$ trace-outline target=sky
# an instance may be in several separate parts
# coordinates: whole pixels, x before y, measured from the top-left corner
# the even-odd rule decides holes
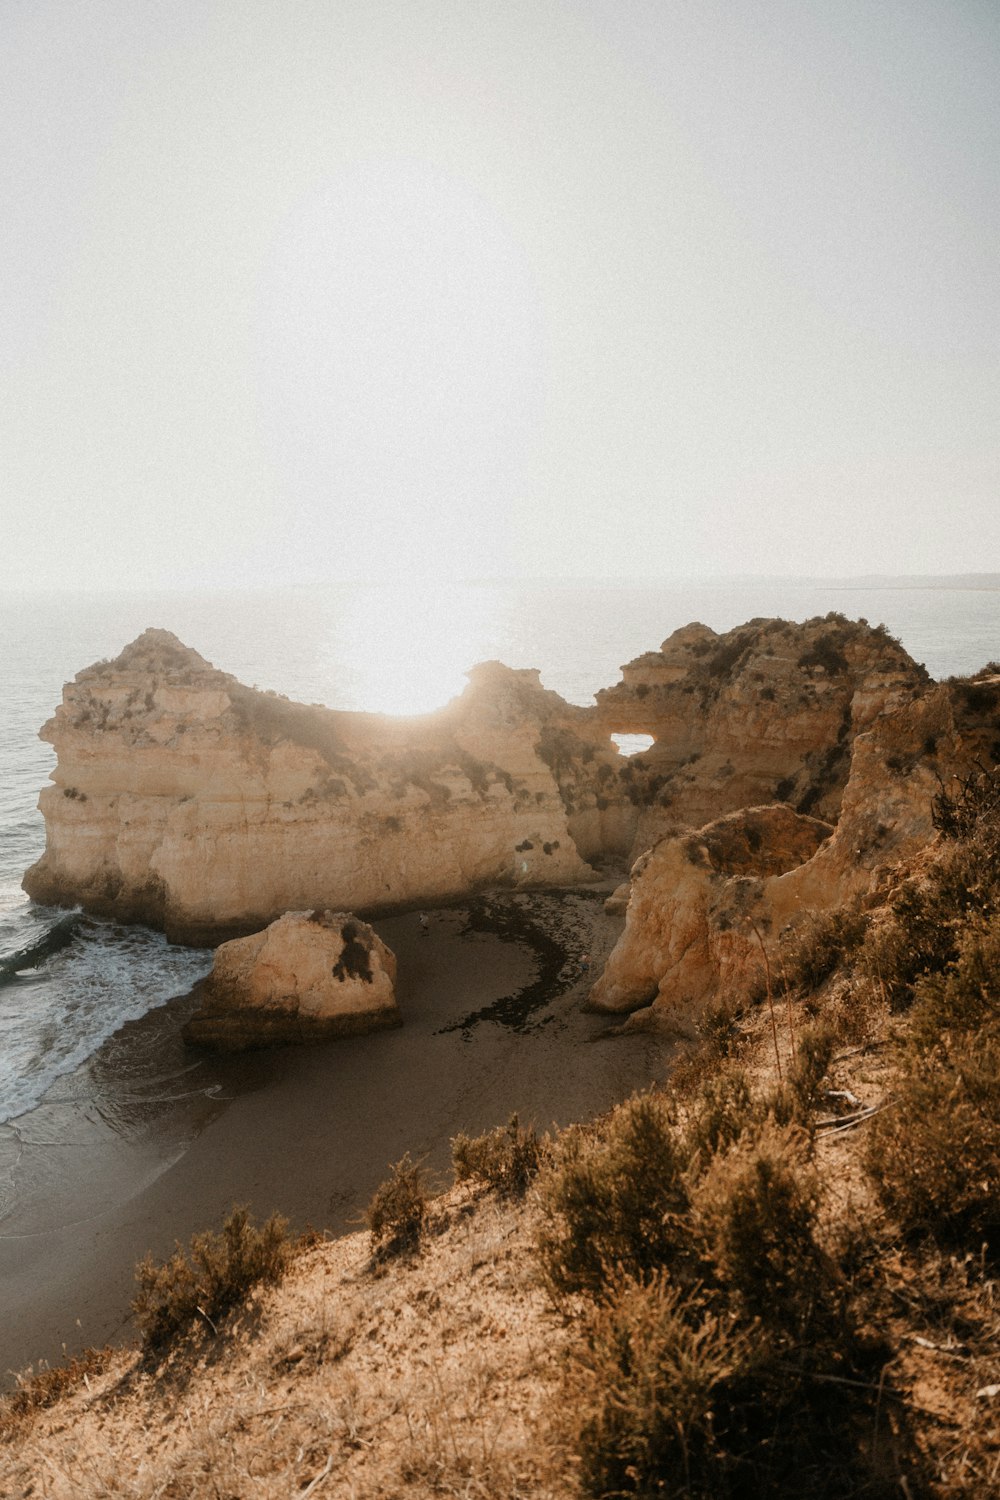
[[[1000,8],[991,0],[185,0],[7,0],[0,12],[4,86],[0,93],[0,522],[7,587],[137,588],[479,578],[986,572],[1000,569]]]

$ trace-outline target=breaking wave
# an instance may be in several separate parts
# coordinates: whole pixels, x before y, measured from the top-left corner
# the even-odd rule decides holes
[[[13,932],[23,940],[0,958],[0,1123],[17,1117],[37,1104],[53,1081],[77,1067],[127,1021],[135,1020],[193,986],[211,967],[211,953],[168,943],[162,935],[141,927],[129,927],[77,913],[66,914],[24,903],[24,910],[6,912],[4,947],[10,949]]]

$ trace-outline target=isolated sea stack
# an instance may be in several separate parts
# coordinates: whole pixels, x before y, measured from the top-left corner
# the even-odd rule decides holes
[[[395,956],[370,927],[347,912],[314,911],[310,913],[288,912],[261,932],[222,944],[216,951],[211,973],[200,988],[200,1008],[183,1029],[184,1040],[190,1043],[230,1051],[285,1043],[315,1041],[372,1031],[402,1024],[395,996],[396,963]]]

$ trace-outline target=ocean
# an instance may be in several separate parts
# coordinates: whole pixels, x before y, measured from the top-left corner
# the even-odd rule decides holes
[[[44,828],[35,802],[54,764],[53,752],[36,735],[59,702],[63,683],[95,660],[112,657],[148,625],[167,627],[209,660],[245,682],[332,707],[402,713],[430,711],[462,690],[464,671],[480,660],[540,668],[543,683],[575,703],[589,703],[596,689],[617,682],[620,664],[658,645],[674,628],[697,619],[721,631],[760,615],[802,619],[833,610],[886,625],[935,678],[971,672],[1000,655],[1000,576],[967,580],[636,582],[336,586],[270,593],[69,595],[15,594],[0,602],[0,1127],[18,1120],[122,1026],[184,991],[208,970],[209,954],[168,944],[158,933],[32,905],[19,888],[23,872],[44,849]],[[4,1203],[3,1178],[22,1147],[14,1124],[0,1134],[0,1221]],[[141,1080],[148,1099],[156,1081]]]

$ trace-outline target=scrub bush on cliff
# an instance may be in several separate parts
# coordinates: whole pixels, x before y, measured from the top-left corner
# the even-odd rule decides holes
[[[451,1142],[452,1161],[457,1182],[477,1182],[502,1194],[512,1196],[523,1194],[537,1173],[542,1159],[542,1145],[534,1129],[522,1127],[515,1112],[506,1125],[472,1138],[460,1132]]]
[[[422,1235],[428,1204],[421,1166],[412,1162],[408,1153],[391,1167],[389,1177],[379,1186],[366,1209],[365,1216],[372,1239],[373,1248],[382,1254],[393,1254],[416,1248]]]
[[[711,1098],[697,1102],[688,1125],[677,1125],[647,1097],[634,1100],[573,1145],[542,1189],[550,1221],[542,1241],[546,1279],[557,1292],[584,1292],[579,1338],[567,1365],[563,1419],[580,1467],[581,1489],[595,1500],[614,1496],[828,1495],[881,1494],[857,1434],[870,1426],[869,1392],[876,1389],[850,1327],[837,1270],[817,1236],[818,1183],[808,1133],[798,1126],[779,1126],[767,1112],[767,1100],[749,1100],[739,1079],[733,1117],[719,1115]],[[641,1142],[654,1165],[639,1194],[612,1188],[606,1177],[636,1161]],[[669,1185],[657,1188],[658,1167]]]
[[[941,836],[941,850],[921,875],[908,878],[890,895],[887,919],[869,929],[860,952],[862,967],[881,985],[895,1010],[909,1008],[919,983],[932,976],[944,974],[957,959],[964,931],[1000,907],[1000,767],[979,768],[949,790],[943,787],[934,805],[934,817]]]
[[[874,1121],[865,1162],[885,1205],[906,1231],[920,1230],[976,1246],[984,1238],[1000,1249],[1000,917],[970,924],[960,938],[958,958],[944,976],[929,976],[918,983],[908,1046],[900,1059],[892,1106]]]
[[[807,993],[815,992],[831,974],[853,956],[864,937],[868,919],[857,903],[847,904],[811,914],[793,933],[787,945],[786,975],[791,984]]]
[[[138,1290],[131,1306],[145,1348],[163,1348],[200,1318],[214,1328],[218,1320],[234,1307],[244,1302],[256,1285],[277,1283],[284,1276],[292,1252],[285,1219],[273,1214],[258,1230],[250,1221],[245,1207],[235,1207],[223,1224],[221,1233],[205,1232],[192,1237],[189,1256],[179,1244],[171,1258],[158,1264],[150,1253],[135,1267]]]
[[[682,1264],[690,1239],[684,1220],[688,1204],[684,1173],[687,1162],[672,1109],[664,1098],[644,1093],[631,1098],[595,1127],[573,1127],[562,1135],[554,1165],[540,1181],[539,1192],[542,1214],[538,1245],[544,1280],[556,1296],[581,1292],[598,1297],[615,1271],[645,1281],[666,1263]]]
[[[729,1307],[749,1324],[756,1321],[764,1334],[773,1334],[781,1342],[803,1338],[813,1332],[820,1307],[824,1309],[830,1286],[828,1261],[814,1237],[820,1185],[810,1161],[808,1134],[796,1125],[779,1126],[769,1119],[758,1131],[747,1132],[728,1149],[718,1154],[692,1192],[692,1227]]]
[[[924,1230],[946,1240],[955,1240],[977,1248],[983,1239],[1000,1249],[1000,1038],[954,1038],[922,1057],[918,1066],[908,1067],[898,1080],[894,1107],[879,1118],[870,1139],[866,1163],[882,1200],[905,1231]]]
[[[579,1463],[582,1492],[590,1496],[705,1494],[706,1481],[721,1477],[721,1459],[715,1431],[716,1404],[725,1396],[725,1387],[747,1358],[747,1341],[728,1318],[710,1312],[695,1292],[680,1292],[661,1271],[646,1285],[625,1277],[612,1285],[608,1298],[585,1314],[580,1342],[574,1352],[566,1378],[566,1413]]]
[[[979,767],[937,798],[934,816],[942,837],[942,850],[919,881],[909,880],[894,898],[891,922],[875,954],[895,1000],[912,1004],[909,1040],[899,1059],[892,1106],[876,1119],[870,1134],[866,1165],[884,1204],[906,1232],[919,1231],[976,1246],[985,1238],[997,1249],[1000,1236],[1000,916],[1000,769]]]

